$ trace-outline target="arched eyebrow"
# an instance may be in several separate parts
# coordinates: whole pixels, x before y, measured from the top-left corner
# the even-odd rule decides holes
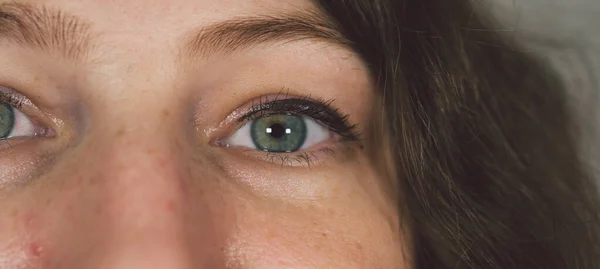
[[[338,30],[335,24],[324,16],[316,12],[295,12],[297,13],[279,15],[242,17],[236,18],[206,26],[189,35],[185,43],[183,56],[192,58],[205,56],[217,53],[228,53],[259,45],[299,41],[308,39],[338,45],[350,50],[351,44]]]
[[[22,46],[27,46],[40,49],[49,52],[57,52],[68,58],[75,60],[79,60],[84,57],[90,52],[91,44],[89,25],[76,17],[65,14],[58,10],[18,3],[5,3],[0,5],[0,41],[3,39],[8,39]]]

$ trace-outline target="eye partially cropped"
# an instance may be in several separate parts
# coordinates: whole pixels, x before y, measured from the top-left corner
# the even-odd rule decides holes
[[[41,137],[47,136],[51,133],[50,129],[39,125],[26,114],[21,109],[31,102],[24,97],[13,90],[8,90],[4,88],[1,88],[0,93],[0,141],[22,138]]]
[[[262,97],[249,108],[242,112],[240,117],[237,121],[240,127],[227,137],[220,141],[220,146],[238,148],[269,154],[271,160],[273,156],[282,157],[278,160],[289,160],[289,157],[298,157],[304,161],[312,162],[311,158],[316,156],[315,151],[324,150],[332,153],[339,144],[360,140],[359,134],[355,132],[356,126],[348,122],[348,117],[332,106],[333,101],[314,100],[309,97],[281,97],[277,95],[271,99],[267,97]]]

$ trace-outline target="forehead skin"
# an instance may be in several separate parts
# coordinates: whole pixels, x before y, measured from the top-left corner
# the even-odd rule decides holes
[[[284,40],[272,43],[264,42],[228,51],[204,50],[202,56],[186,53],[191,40],[204,29],[232,19],[261,16],[278,17],[287,14],[316,14],[317,10],[308,0],[136,0],[120,1],[98,0],[10,1],[55,11],[82,21],[89,34],[88,49],[82,58],[72,59],[52,48],[46,49],[0,38],[0,86],[14,88],[39,107],[31,110],[56,130],[56,138],[33,143],[21,142],[0,154],[0,268],[406,268],[411,260],[403,255],[409,250],[408,235],[401,229],[398,208],[386,193],[384,181],[365,151],[354,145],[337,145],[333,153],[314,152],[314,167],[288,167],[285,163],[273,164],[246,151],[214,146],[214,141],[235,131],[231,124],[238,108],[246,106],[264,94],[282,94],[330,101],[366,134],[371,121],[374,96],[371,81],[361,60],[342,45],[315,39]]]

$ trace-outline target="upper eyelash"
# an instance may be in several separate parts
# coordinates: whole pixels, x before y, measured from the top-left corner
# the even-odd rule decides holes
[[[346,140],[360,140],[360,134],[356,133],[357,124],[350,124],[348,120],[349,115],[341,113],[339,109],[331,107],[334,100],[317,99],[313,99],[308,96],[291,98],[286,95],[279,94],[271,99],[267,96],[260,97],[242,117],[237,121],[242,122],[250,121],[265,115],[274,114],[288,113],[301,116],[306,116],[310,117],[326,126],[329,130],[336,133]]]
[[[21,109],[23,105],[26,101],[27,99],[23,96],[12,93],[9,93],[0,91],[0,104],[7,104],[12,106],[16,108],[17,109]],[[15,90],[10,89],[13,91]]]

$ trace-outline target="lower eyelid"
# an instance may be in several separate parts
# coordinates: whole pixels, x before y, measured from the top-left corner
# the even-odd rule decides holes
[[[264,152],[253,150],[246,151],[244,155],[248,155],[252,158],[255,158],[268,163],[275,165],[279,168],[282,166],[295,167],[315,167],[326,163],[327,159],[335,156],[336,151],[334,146],[332,147],[323,147],[314,150],[285,153],[278,153]]]
[[[333,162],[344,162],[348,160],[353,160],[357,152],[363,148],[362,144],[358,141],[342,139],[331,133],[331,137],[327,141],[311,146],[311,148],[301,149],[297,152],[281,153],[267,152],[240,146],[234,146],[226,149],[227,158],[232,158],[235,162],[250,163],[254,166],[258,162],[266,164],[266,167],[271,167],[275,169],[281,169],[282,167],[299,168],[314,168],[327,165]],[[224,142],[217,146],[227,147]]]

